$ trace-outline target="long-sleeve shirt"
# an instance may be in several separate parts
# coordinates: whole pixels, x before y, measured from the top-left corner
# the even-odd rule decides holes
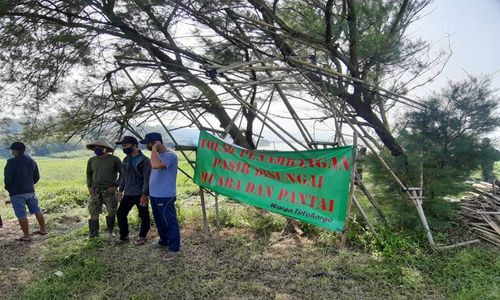
[[[125,195],[130,196],[136,196],[138,195],[149,196],[149,180],[151,171],[151,167],[150,160],[139,151],[138,155],[134,157],[130,157],[128,156],[124,158],[122,168],[122,173],[120,179],[120,191],[124,192]]]
[[[39,181],[40,177],[39,171],[38,167],[36,163],[32,158],[24,154],[19,156],[12,158],[8,160],[4,170],[4,180],[5,188],[9,193],[10,196],[28,193],[34,193],[34,185]]]
[[[102,156],[96,156],[92,157],[88,160],[86,173],[87,179],[87,187],[95,187],[106,188],[115,186],[115,187],[119,185],[118,177],[122,171],[121,160],[117,157],[113,155],[106,155]]]

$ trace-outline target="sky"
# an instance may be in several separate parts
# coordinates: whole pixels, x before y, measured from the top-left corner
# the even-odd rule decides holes
[[[452,56],[440,75],[432,82],[414,92],[414,96],[420,98],[424,97],[433,91],[437,91],[446,85],[448,81],[458,81],[464,79],[468,74],[475,75],[493,75],[491,87],[497,90],[497,94],[500,98],[500,0],[435,0],[425,11],[423,17],[412,25],[409,29],[410,33],[423,39],[432,42],[436,48],[441,47],[447,48],[449,43],[452,50]],[[497,146],[500,147],[500,129],[489,135]]]
[[[409,29],[411,33],[433,43],[437,47],[447,47],[449,40],[453,53],[451,57],[440,76],[433,82],[429,84],[424,88],[417,91],[418,96],[423,96],[431,90],[438,90],[445,85],[449,80],[453,81],[463,79],[467,73],[474,75],[485,74],[496,74],[492,81],[492,87],[500,90],[500,0],[436,0],[425,10],[423,18],[413,24]]]
[[[447,85],[448,81],[456,81],[463,80],[468,74],[477,76],[489,74],[493,75],[491,88],[499,90],[497,94],[500,98],[500,0],[434,0],[423,12],[421,18],[410,26],[408,33],[411,37],[420,38],[431,43],[434,51],[451,48],[452,54],[441,74],[428,84],[411,92],[410,97],[418,99],[425,98],[433,92],[438,91]],[[316,136],[319,140],[330,140],[333,126],[325,123],[314,124]],[[490,135],[499,147],[500,145],[500,130]],[[266,129],[264,137],[272,139],[277,138]],[[291,128],[296,128],[292,122],[288,121]],[[402,111],[395,111],[399,115]]]

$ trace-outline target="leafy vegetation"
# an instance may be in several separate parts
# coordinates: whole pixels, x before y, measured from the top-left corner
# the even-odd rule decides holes
[[[464,182],[472,176],[486,161],[492,165],[498,158],[498,152],[489,143],[488,156],[482,145],[482,138],[500,126],[500,119],[495,113],[499,106],[498,97],[491,88],[489,78],[470,77],[460,82],[450,82],[448,86],[431,96],[426,102],[426,109],[412,111],[406,114],[397,140],[405,151],[406,157],[393,157],[382,151],[383,158],[390,164],[401,179],[410,187],[420,187],[422,179],[425,199],[424,205],[432,227],[437,230],[451,225],[454,220],[456,205],[447,201],[446,197],[458,197],[469,188]],[[401,189],[386,172],[379,172],[383,167],[373,155],[367,161],[377,190],[390,203],[396,214],[400,214],[399,224],[411,228],[419,226],[419,222],[414,213],[411,201],[398,201],[401,197]]]
[[[463,191],[460,185],[472,172],[479,167],[482,156],[479,152],[482,137],[500,127],[500,119],[495,113],[499,106],[499,100],[491,88],[489,78],[470,78],[459,82],[450,82],[448,87],[431,97],[427,102],[427,109],[407,114],[408,126],[402,131],[400,139],[412,165],[408,166],[409,179],[415,180],[419,175],[421,169],[418,164],[423,163],[426,195],[430,200]],[[490,157],[493,162],[496,158]]]

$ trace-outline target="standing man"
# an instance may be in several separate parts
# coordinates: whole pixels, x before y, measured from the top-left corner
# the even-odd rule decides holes
[[[89,190],[90,198],[88,207],[90,216],[89,222],[89,234],[90,238],[99,236],[99,216],[102,212],[102,206],[105,205],[108,213],[106,220],[109,237],[112,237],[115,221],[115,217],[117,206],[117,198],[118,176],[122,172],[121,160],[112,154],[113,148],[109,143],[103,140],[98,140],[86,145],[87,149],[94,151],[95,155],[88,160],[86,175],[87,177],[87,185]]]
[[[163,144],[161,134],[153,132],[147,134],[140,144],[146,144],[151,153],[151,166],[152,168],[149,183],[149,191],[155,223],[156,223],[160,239],[158,243],[161,246],[168,247],[168,251],[163,258],[164,261],[175,259],[180,254],[180,232],[175,208],[176,192],[176,180],[178,163],[178,159],[174,151],[168,150]]]
[[[4,170],[4,177],[5,189],[8,191],[13,209],[24,235],[16,240],[30,242],[29,223],[26,212],[26,205],[30,213],[35,215],[41,229],[35,232],[36,234],[45,235],[47,234],[44,217],[38,205],[38,200],[35,195],[34,185],[39,181],[40,177],[38,167],[35,161],[30,157],[25,154],[26,146],[20,142],[15,142],[9,147],[14,157],[8,160]]]
[[[122,140],[116,143],[122,146],[122,149],[126,156],[123,161],[119,192],[118,198],[120,202],[117,212],[117,218],[120,231],[120,242],[128,242],[129,238],[129,232],[127,216],[134,205],[137,207],[141,223],[139,237],[135,244],[140,245],[146,244],[147,234],[150,228],[150,219],[148,207],[149,187],[149,182],[151,170],[150,160],[138,149],[138,140],[132,136],[124,136]]]

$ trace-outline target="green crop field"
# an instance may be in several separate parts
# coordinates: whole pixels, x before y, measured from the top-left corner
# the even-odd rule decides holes
[[[45,157],[41,158],[35,158],[39,167],[41,179],[36,188],[36,193],[41,206],[46,213],[60,212],[72,208],[85,206],[88,199],[88,191],[86,187],[86,178],[85,174],[88,157],[81,157],[85,152],[72,152],[64,154],[60,154],[56,157],[50,158]],[[196,187],[184,174],[180,173],[178,178],[179,184],[179,193],[183,195],[195,192]],[[5,218],[10,218],[14,217],[12,210],[9,207],[1,206],[0,211]],[[184,169],[189,171],[188,164],[179,154],[180,160],[180,166]],[[6,200],[8,196],[2,185],[0,197]],[[3,170],[7,160],[0,160],[0,169]],[[0,175],[3,184],[3,171]]]
[[[156,228],[151,228],[148,245],[140,247],[129,244],[118,246],[106,237],[89,240],[87,226],[85,172],[87,157],[70,153],[51,158],[36,158],[42,178],[36,188],[41,207],[46,213],[49,235],[45,237],[36,236],[31,243],[26,244],[13,240],[21,234],[10,207],[2,202],[8,199],[6,192],[1,189],[0,212],[6,225],[0,232],[0,299],[7,299],[276,299],[499,299],[500,257],[498,249],[484,244],[445,251],[435,251],[428,249],[422,235],[416,232],[379,230],[380,239],[376,239],[355,219],[346,248],[339,247],[339,237],[336,233],[305,226],[306,234],[300,237],[290,229],[285,229],[286,218],[238,204],[228,199],[220,199],[220,213],[221,231],[216,230],[213,197],[207,198],[208,214],[212,235],[207,242],[201,234],[201,212],[197,187],[183,174],[179,172],[177,208],[182,229],[182,244],[183,256],[173,262],[165,263],[160,260],[160,250],[151,247],[156,239]],[[134,208],[129,216],[132,238],[136,237],[139,221]],[[181,167],[191,173],[186,161],[182,158]],[[30,217],[30,224],[36,228],[36,221]],[[0,169],[4,168],[5,160],[0,160]]]

